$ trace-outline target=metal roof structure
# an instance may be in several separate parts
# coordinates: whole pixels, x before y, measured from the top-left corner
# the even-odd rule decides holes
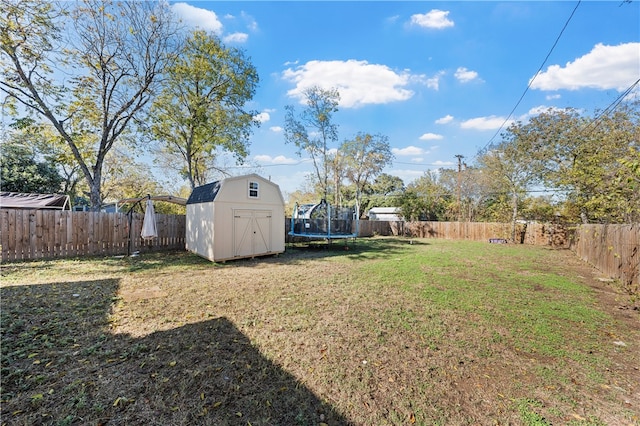
[[[68,195],[60,194],[40,194],[28,193],[6,192],[0,192],[0,208],[27,209],[69,210],[71,209],[70,199]]]

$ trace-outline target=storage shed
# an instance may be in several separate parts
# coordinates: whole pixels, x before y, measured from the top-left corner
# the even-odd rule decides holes
[[[221,261],[281,253],[285,251],[285,224],[284,201],[278,185],[255,174],[227,178],[195,188],[186,203],[186,249],[212,261]]]
[[[369,220],[390,221],[401,221],[401,212],[399,207],[374,207],[369,210],[368,214]]]

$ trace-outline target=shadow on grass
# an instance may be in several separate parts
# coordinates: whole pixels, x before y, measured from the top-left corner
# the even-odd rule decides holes
[[[301,241],[294,243],[288,243],[284,258],[290,259],[290,262],[295,262],[299,259],[336,257],[342,256],[354,260],[369,260],[377,258],[382,258],[401,253],[408,249],[410,245],[427,245],[428,243],[423,240],[413,240],[399,237],[395,238],[384,237],[386,238],[367,238],[336,240],[329,242],[325,240],[315,240]]]
[[[101,273],[112,274],[118,271],[126,272],[149,271],[161,270],[174,267],[211,265],[208,260],[185,251],[170,251],[166,252],[160,252],[146,253],[134,256],[117,255],[111,256],[90,256],[50,259],[36,259],[4,263],[0,269],[0,276],[8,278],[35,270],[42,272],[54,267],[57,273],[63,272],[78,273],[81,269],[82,264],[86,264],[91,274],[97,274]]]
[[[221,317],[137,338],[126,335],[114,335],[109,330],[109,313],[118,289],[118,280],[102,280],[44,285],[16,286],[1,288],[2,420],[7,425],[46,424],[90,424],[113,425],[129,424],[174,425],[300,425],[326,423],[332,425],[350,425],[348,421],[291,375],[269,360],[228,319]]]
[[[11,278],[35,268],[42,270],[55,267],[57,271],[63,271],[67,269],[73,273],[77,273],[76,265],[84,263],[90,265],[91,273],[98,273],[102,272],[110,274],[117,270],[129,272],[160,271],[173,268],[188,267],[220,267],[245,266],[260,262],[270,263],[295,264],[302,263],[309,259],[319,259],[335,257],[343,257],[353,260],[368,260],[400,254],[412,245],[429,245],[424,240],[416,239],[384,237],[385,238],[360,238],[356,240],[333,240],[330,244],[323,240],[312,240],[287,243],[285,252],[275,256],[266,256],[234,260],[214,263],[193,253],[185,251],[177,251],[144,253],[134,256],[104,256],[42,260],[31,260],[15,262],[4,264],[0,270],[0,276]]]

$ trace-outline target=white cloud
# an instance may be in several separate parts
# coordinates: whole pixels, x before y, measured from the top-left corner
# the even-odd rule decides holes
[[[505,127],[508,127],[514,120],[510,120],[505,123],[505,119],[506,118],[492,115],[487,117],[479,117],[471,119],[464,121],[459,126],[464,129],[485,130],[495,130],[500,128],[504,124]]]
[[[530,117],[537,116],[543,113],[557,112],[561,112],[565,110],[564,109],[556,107],[551,107],[543,105],[539,105],[541,106],[532,107],[527,113],[520,117],[522,121],[526,120]]]
[[[556,100],[561,98],[561,95],[559,94],[551,94],[553,95],[548,95],[544,98],[547,100]]]
[[[254,116],[254,118],[255,120],[261,123],[264,123],[269,121],[270,119],[270,115],[268,111],[264,111]]]
[[[191,26],[199,28],[203,30],[210,31],[218,35],[222,34],[223,26],[219,20],[215,12],[205,9],[195,7],[188,4],[180,2],[181,3],[176,3],[171,6],[173,12],[181,18],[183,22]]]
[[[273,126],[268,129],[273,132],[279,133],[283,131],[283,128],[280,126]]]
[[[241,16],[244,21],[247,28],[248,29],[253,32],[258,31],[258,24],[256,20],[250,15],[243,11],[242,10],[241,15]]]
[[[562,89],[573,90],[584,88],[591,88],[603,90],[614,89],[621,91],[625,90],[638,78],[638,65],[640,61],[640,42],[631,42],[613,46],[598,44],[587,54],[567,64],[563,67],[556,65],[549,66],[546,71],[539,73],[531,85],[533,89],[548,90],[558,90]]]
[[[270,155],[254,155],[254,160],[260,163],[267,164],[296,164],[300,162],[300,159],[290,158],[286,157],[282,155],[279,155],[275,157],[271,157]]]
[[[425,133],[418,138],[421,140],[439,140],[443,139],[443,136],[438,134],[432,133]]]
[[[391,24],[395,23],[400,17],[400,15],[394,15],[386,18],[386,22],[390,23]]]
[[[245,43],[248,39],[249,35],[245,33],[241,33],[237,32],[238,33],[233,33],[225,36],[222,40],[226,43]]]
[[[445,11],[434,9],[429,12],[425,14],[416,14],[412,15],[410,21],[412,25],[416,25],[421,27],[435,29],[442,29],[454,26],[454,22],[448,19],[449,11]]]
[[[435,123],[438,124],[447,124],[453,121],[454,117],[450,115],[447,115],[443,117],[436,120]]]
[[[415,156],[422,155],[426,154],[425,150],[419,147],[413,146],[407,146],[409,147],[401,148],[392,148],[392,152],[394,155],[401,156]]]
[[[462,83],[465,83],[478,79],[478,74],[476,71],[468,70],[467,68],[463,67],[459,67],[454,74],[455,78]]]
[[[340,95],[340,106],[346,108],[355,108],[370,104],[381,104],[406,100],[412,97],[414,92],[406,88],[413,79],[407,70],[399,73],[384,65],[370,64],[366,61],[349,60],[345,61],[321,61],[315,60],[299,66],[294,69],[289,68],[282,72],[283,79],[295,83],[295,87],[287,92],[290,97],[297,98],[303,105],[305,101],[303,91],[317,85],[325,89],[337,88]]]
[[[422,84],[429,88],[437,91],[439,88],[439,82],[441,77],[445,75],[445,71],[438,71],[434,76],[430,77],[423,75],[413,75],[409,78],[413,81],[419,84]]]

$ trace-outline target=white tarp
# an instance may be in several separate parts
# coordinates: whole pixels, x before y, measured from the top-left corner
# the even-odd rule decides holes
[[[153,203],[151,199],[147,199],[146,206],[145,214],[141,234],[142,239],[151,239],[157,237],[157,231],[155,213]]]

